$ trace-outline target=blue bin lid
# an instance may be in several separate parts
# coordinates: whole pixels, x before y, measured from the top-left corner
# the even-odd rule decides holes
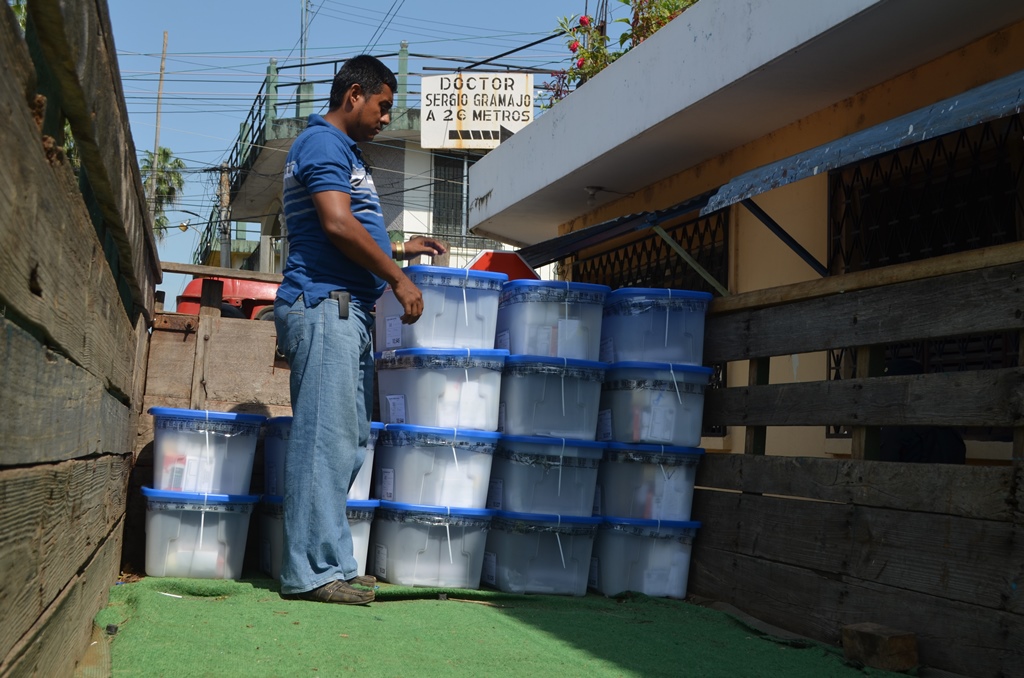
[[[290,426],[292,422],[293,418],[292,416],[277,416],[266,420],[266,426],[271,427]]]
[[[404,268],[403,270],[408,276],[419,275],[448,275],[471,279],[486,280],[504,282],[508,280],[507,274],[489,271],[482,271],[471,269],[425,265],[412,265]]]
[[[620,442],[608,442],[606,444],[608,451],[633,451],[656,454],[700,455],[706,454],[704,449],[700,448],[673,446],[665,446],[649,444],[622,443]]]
[[[586,360],[522,354],[509,355],[506,361],[506,365],[521,364],[519,365],[539,364],[558,367],[562,367],[605,370],[607,367],[607,363]]]
[[[283,505],[283,497],[278,495],[262,495],[262,502],[266,504],[277,505]]]
[[[469,429],[457,429],[438,427],[433,427],[405,424],[388,424],[383,427],[385,431],[396,432],[431,434],[441,437],[446,437],[456,439],[460,441],[493,442],[497,442],[501,437],[501,433]]]
[[[630,526],[652,528],[691,529],[696,529],[701,527],[700,521],[679,521],[648,519],[641,519],[610,517],[604,517],[602,521],[613,525]]]
[[[590,441],[551,437],[533,436],[503,435],[500,439],[504,442],[549,445],[556,445],[563,442],[567,446],[575,446],[594,449],[606,449],[607,442],[597,441]]]
[[[381,500],[378,507],[383,510],[389,510],[404,511],[468,517],[489,518],[493,517],[495,511],[490,509],[480,509],[411,504]]]
[[[144,486],[141,489],[143,495],[149,499],[168,501],[196,503],[217,503],[221,504],[234,503],[243,503],[256,504],[260,499],[260,495],[243,495],[209,494],[189,492],[179,492],[164,490],[158,490]]]
[[[599,516],[571,516],[551,514],[540,514],[502,511],[497,511],[494,517],[510,520],[516,520],[532,522],[550,522],[570,524],[577,524],[596,525],[605,520]]]
[[[607,370],[624,369],[645,369],[668,370],[675,372],[687,372],[709,376],[713,374],[714,370],[708,367],[694,365],[630,361],[609,364]]]
[[[523,279],[518,279],[512,281],[506,282],[503,287],[503,291],[512,290],[519,288],[549,288],[561,290],[568,289],[573,291],[602,293],[606,294],[610,292],[610,287],[598,284],[573,282]]]
[[[356,509],[368,509],[372,508],[374,509],[380,506],[380,501],[375,499],[360,500],[352,499],[348,499],[346,504],[347,508]]]
[[[707,292],[686,290],[678,290],[663,288],[620,288],[611,292],[606,298],[606,304],[612,304],[616,302],[636,296],[671,299],[687,299],[705,301],[712,301],[713,295]]]
[[[370,425],[371,430],[381,431],[385,427],[384,423],[380,422],[373,421]]]
[[[221,412],[160,407],[151,407],[147,412],[155,417],[186,419],[194,420],[262,424],[268,418],[262,415],[241,413]]]
[[[387,355],[397,358],[410,357],[449,357],[453,358],[464,357],[483,359],[490,359],[507,358],[510,354],[509,350],[501,349],[448,349],[426,348],[406,348],[386,352]],[[381,359],[386,353],[378,352],[374,354],[374,359]]]

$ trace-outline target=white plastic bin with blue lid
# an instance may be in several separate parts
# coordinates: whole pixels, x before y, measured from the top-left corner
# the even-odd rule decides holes
[[[487,507],[492,509],[522,513],[536,513],[569,516],[591,516],[599,464],[605,447],[603,442],[529,436],[503,436],[499,442],[492,465]]]
[[[421,291],[424,311],[415,324],[403,324],[401,319],[405,312],[391,288],[387,288],[377,303],[375,324],[377,350],[381,351],[405,348],[493,348],[499,295],[508,276],[503,273],[421,265],[412,265],[402,270]]]
[[[199,492],[238,495],[249,494],[255,451],[261,427],[267,418],[261,415],[156,407],[147,410],[154,418],[154,489],[183,492]]]
[[[275,580],[279,580],[283,553],[283,497],[266,495],[261,504],[261,569]],[[380,503],[376,500],[359,500],[349,498],[346,505],[346,515],[350,526],[353,543],[353,553],[357,562],[358,574],[365,575],[370,531],[375,510]]]
[[[595,439],[602,384],[607,366],[600,362],[526,355],[511,355],[506,361],[502,375],[499,411],[499,430],[509,435],[542,436],[590,440]]]
[[[630,361],[675,363],[698,365],[702,363],[706,311],[713,296],[709,293],[697,291],[643,288],[619,288],[606,297],[603,310],[601,349],[601,360],[609,363]]]
[[[474,589],[479,588],[481,570],[486,543],[486,533],[494,512],[484,509],[418,505],[382,501],[375,515],[371,539],[370,557],[372,561],[372,573],[379,579],[398,585],[427,587],[436,586]]]
[[[605,297],[610,290],[607,286],[584,283],[532,280],[511,280],[503,286],[499,302],[496,329],[495,347],[509,350],[513,354],[568,358],[593,361],[600,361],[601,326]]]
[[[250,516],[260,496],[172,492],[143,487],[141,491],[146,500],[146,572],[148,576],[214,579],[237,579],[241,577]]]
[[[684,447],[696,447],[700,443],[704,403],[704,394],[713,371],[707,367],[678,364],[631,362],[610,364],[603,384],[598,421],[598,440]]]
[[[698,464],[705,450],[698,448],[618,443],[612,442],[608,444],[599,468],[594,507],[594,515],[608,515],[626,518],[686,521],[691,518],[694,484]]]
[[[292,416],[273,417],[266,422],[264,444],[264,491],[266,495],[279,496],[284,495],[284,467],[292,421]],[[376,439],[383,426],[381,422],[371,422],[364,461],[361,468],[348,492],[348,499],[367,500],[369,496]]]
[[[386,424],[410,424],[420,426],[497,431],[498,421],[501,373],[509,351],[490,349],[434,349],[412,348],[375,354],[381,417]]]
[[[626,591],[632,591],[655,597],[667,597],[681,599],[686,597],[693,539],[702,523],[695,521],[665,521],[608,517],[603,520],[597,532],[589,580],[590,587],[607,596],[614,596]]]
[[[583,596],[587,589],[595,534],[602,519],[597,517],[505,512],[497,512],[491,521],[480,580],[505,592]]]
[[[485,508],[493,454],[501,435],[495,432],[389,424],[384,429],[379,439],[374,474],[378,497],[384,500],[410,504]]]

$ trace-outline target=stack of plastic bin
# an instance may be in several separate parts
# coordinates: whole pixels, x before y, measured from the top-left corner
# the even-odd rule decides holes
[[[264,456],[264,494],[261,509],[260,533],[261,537],[260,564],[262,570],[277,580],[279,576],[283,552],[283,519],[284,463],[291,430],[292,416],[273,417],[266,422]],[[378,501],[368,499],[375,445],[383,425],[372,421],[363,464],[347,493],[346,512],[352,533],[354,554],[360,573],[365,575],[370,526]]]
[[[507,276],[499,273],[412,265],[404,271],[423,293],[424,313],[414,325],[400,323],[404,311],[389,288],[377,305],[376,338],[381,352],[375,355],[381,416],[385,421],[374,460],[374,488],[381,505],[374,518],[371,549],[372,573],[380,579],[397,585],[475,588],[479,586],[486,534],[493,512],[485,508],[490,469],[498,439],[498,400],[503,367],[509,351],[493,348],[499,295]]]
[[[154,486],[141,488],[147,502],[146,529],[146,573],[151,576],[233,579],[241,576],[249,519],[258,496],[249,495],[253,462],[259,430],[266,417],[258,415],[166,408],[151,408],[148,412],[154,416]]]
[[[694,478],[703,450],[696,447],[700,441],[704,393],[713,370],[702,366],[704,318],[711,294],[680,290],[624,288],[611,293],[605,302],[602,336],[602,357],[610,363],[602,392],[598,428],[598,439],[609,441],[600,468],[593,512],[604,516],[596,540],[589,585],[607,596],[630,590],[653,596],[683,598],[686,594],[692,540],[700,523],[691,520]]]
[[[585,595],[595,530],[600,520],[591,516],[598,468],[605,444],[595,442],[600,398],[606,367],[599,359],[602,314],[607,287],[582,283],[518,280],[505,284],[499,305],[496,346],[512,350],[502,376],[499,418],[502,435],[492,467],[487,507],[499,511],[492,522],[483,568],[483,581],[507,592]]]

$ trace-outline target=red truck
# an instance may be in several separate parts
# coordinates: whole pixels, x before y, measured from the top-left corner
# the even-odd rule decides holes
[[[278,283],[252,281],[239,279],[214,277],[213,280],[223,281],[221,312],[222,317],[228,317],[261,320],[273,320],[273,305],[279,285]],[[200,309],[202,278],[197,278],[188,283],[182,294],[177,297],[177,313],[198,314]]]

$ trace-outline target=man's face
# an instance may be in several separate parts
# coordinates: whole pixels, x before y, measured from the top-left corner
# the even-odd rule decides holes
[[[389,85],[383,85],[382,90],[376,94],[369,95],[364,91],[358,96],[355,106],[356,120],[350,131],[350,136],[357,142],[371,141],[390,121],[391,109],[393,105],[394,95]]]

